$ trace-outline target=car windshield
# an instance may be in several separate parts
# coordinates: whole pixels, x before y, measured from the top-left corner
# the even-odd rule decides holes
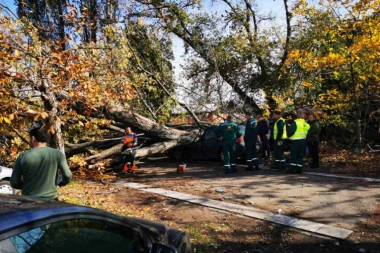
[[[131,228],[127,229],[123,226],[103,221],[87,219],[74,219],[76,220],[63,221],[44,225],[16,235],[10,238],[0,242],[0,248],[9,250],[5,252],[15,252],[19,253],[36,252],[86,252],[90,253],[103,252],[144,252],[143,245],[140,238],[139,233]]]

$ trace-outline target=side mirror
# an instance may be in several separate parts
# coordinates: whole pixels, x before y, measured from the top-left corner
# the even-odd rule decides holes
[[[154,243],[152,249],[151,253],[178,253],[178,250],[173,246],[161,243]]]

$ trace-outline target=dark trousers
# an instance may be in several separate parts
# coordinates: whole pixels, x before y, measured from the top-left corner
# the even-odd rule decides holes
[[[222,146],[224,158],[224,168],[225,172],[230,172],[231,168],[234,169],[236,169],[236,143],[234,142],[223,142]]]
[[[253,169],[253,166],[257,167],[258,165],[258,159],[256,153],[256,148],[257,138],[252,138],[248,139],[245,139],[245,143],[246,157],[247,161],[248,169]]]
[[[273,153],[274,159],[274,163],[273,167],[274,169],[278,169],[282,170],[285,169],[286,165],[286,162],[284,154],[284,142],[283,140],[281,145],[278,145],[277,140],[275,140],[274,143],[274,155]]]
[[[303,159],[305,155],[306,147],[306,139],[302,139],[300,140],[292,140],[291,147],[291,172],[299,173],[302,172],[303,166]]]
[[[133,150],[131,154],[126,154],[123,159],[124,163],[128,163],[129,162],[131,166],[134,165],[135,160],[136,150]]]
[[[319,141],[308,141],[307,143],[309,151],[309,155],[311,156],[312,160],[312,161],[311,165],[315,167],[319,167]]]
[[[262,151],[263,157],[270,157],[270,150],[269,141],[267,137],[267,135],[263,134],[264,135],[260,135],[261,142],[262,144]]]

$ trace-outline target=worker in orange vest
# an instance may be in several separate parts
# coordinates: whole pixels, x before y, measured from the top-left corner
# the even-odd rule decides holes
[[[135,172],[136,168],[136,165],[134,164],[135,160],[136,150],[133,148],[136,147],[138,142],[136,134],[132,132],[131,128],[130,127],[126,127],[125,132],[123,138],[123,143],[122,152],[126,154],[125,155],[123,159],[124,160],[124,164],[123,171],[131,173]],[[130,165],[127,164],[130,163]]]

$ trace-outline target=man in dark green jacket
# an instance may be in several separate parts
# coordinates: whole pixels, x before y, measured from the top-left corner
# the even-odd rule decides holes
[[[12,187],[22,190],[22,195],[46,199],[57,199],[57,185],[63,186],[71,182],[72,174],[69,168],[64,154],[59,150],[48,147],[49,135],[45,128],[39,128],[33,128],[30,132],[30,141],[31,149],[21,154],[17,159],[12,173],[10,182]],[[62,175],[62,179],[58,178],[60,172]]]
[[[229,115],[227,118],[227,121],[219,125],[217,131],[217,138],[222,140],[222,146],[224,158],[224,170],[226,174],[233,172],[237,172],[236,163],[236,139],[242,135],[242,132],[239,127],[236,123],[232,122],[232,116]]]
[[[285,121],[281,116],[281,111],[277,110],[273,112],[273,116],[276,120],[274,124],[273,134],[274,142],[274,163],[272,167],[272,169],[284,170],[286,166],[286,162],[284,154],[284,142],[287,137],[287,134]]]

